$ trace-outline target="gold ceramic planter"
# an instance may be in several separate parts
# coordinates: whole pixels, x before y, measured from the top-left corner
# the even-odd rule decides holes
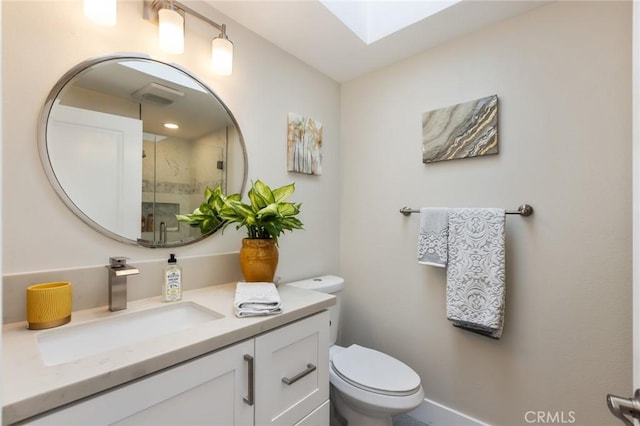
[[[279,255],[277,247],[272,239],[254,239],[244,238],[242,241],[242,247],[240,251],[240,264],[243,275],[246,282],[273,282],[278,262]]]

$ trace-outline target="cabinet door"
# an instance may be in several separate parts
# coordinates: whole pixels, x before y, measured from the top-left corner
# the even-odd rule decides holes
[[[248,393],[248,366],[243,355],[253,355],[254,341],[249,340],[169,369],[80,402],[34,420],[27,424],[42,425],[112,425],[197,425],[249,425],[253,423],[253,407],[243,401]]]
[[[255,376],[256,390],[255,421],[256,425],[291,425],[301,420],[329,399],[328,355],[329,313],[325,311],[257,337],[255,341]]]

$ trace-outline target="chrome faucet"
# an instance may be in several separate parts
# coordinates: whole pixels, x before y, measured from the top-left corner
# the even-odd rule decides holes
[[[108,270],[109,300],[109,311],[115,311],[127,309],[127,276],[139,274],[139,270],[132,266],[126,264],[127,257],[109,257],[109,265],[105,265]]]

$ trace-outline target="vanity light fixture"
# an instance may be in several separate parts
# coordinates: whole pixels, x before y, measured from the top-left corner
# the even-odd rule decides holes
[[[212,51],[211,53],[212,69],[216,74],[227,76],[232,74],[233,56],[233,43],[228,38],[226,34],[226,25],[222,24],[220,28],[221,32],[217,37],[212,40]]]
[[[161,48],[168,53],[177,54],[182,54],[184,51],[184,17],[173,7],[172,2],[168,2],[165,7],[158,10],[159,36],[159,43]]]
[[[117,15],[117,0],[84,0],[83,5],[84,15],[95,23],[105,26],[112,26],[116,25]]]
[[[182,18],[182,24],[178,25],[181,31],[179,35],[170,37],[180,39],[183,47],[184,39],[184,15],[189,14],[205,22],[220,31],[217,37],[213,38],[211,55],[212,67],[213,72],[220,75],[229,75],[232,73],[233,55],[233,44],[228,38],[226,32],[226,25],[217,23],[197,12],[179,1],[171,0],[143,0],[144,4],[144,18],[153,21],[157,19],[160,25],[160,32],[162,33],[163,15],[169,16],[177,14]],[[182,50],[178,52],[178,50],[173,51],[167,50],[167,45],[163,38],[161,38],[161,47],[171,53],[182,53]]]

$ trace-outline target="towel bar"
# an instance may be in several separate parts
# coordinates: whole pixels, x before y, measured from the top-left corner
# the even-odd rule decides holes
[[[523,216],[530,216],[533,212],[533,207],[528,204],[524,204],[519,206],[517,210],[506,210],[504,214],[517,214]],[[417,209],[413,209],[409,207],[404,207],[399,210],[403,215],[407,216],[413,213],[418,213],[421,211]]]

